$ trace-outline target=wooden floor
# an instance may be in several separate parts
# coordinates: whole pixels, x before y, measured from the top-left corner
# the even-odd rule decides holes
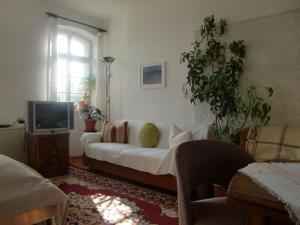
[[[82,156],[76,156],[74,157],[70,157],[69,162],[70,165],[84,170],[88,170],[90,168],[88,167],[84,165],[83,166]]]

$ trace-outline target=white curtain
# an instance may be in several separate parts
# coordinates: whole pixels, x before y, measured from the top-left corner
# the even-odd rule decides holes
[[[56,72],[57,52],[57,45],[56,41],[57,31],[57,19],[52,17],[50,18],[49,19],[49,25],[48,23],[49,30],[48,43],[48,47],[47,52],[48,50],[47,72],[47,100],[51,101],[55,101],[57,100],[56,87]]]
[[[104,55],[104,50],[103,46],[105,46],[105,34],[98,32],[95,40],[94,53],[93,61],[92,74],[94,74],[96,78],[96,86],[94,94],[92,100],[92,104],[94,105],[98,108],[103,112],[105,112],[105,102],[104,98],[105,94],[105,78],[104,65],[105,64],[101,63],[101,59]]]

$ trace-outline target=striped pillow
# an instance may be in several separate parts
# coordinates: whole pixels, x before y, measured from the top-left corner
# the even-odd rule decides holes
[[[113,123],[111,122],[109,122],[105,124],[102,136],[102,142],[124,143],[128,143],[128,122],[126,121],[117,121]]]
[[[102,142],[115,142],[116,130],[116,129],[113,125],[113,123],[109,122],[104,125],[104,127],[102,137]]]

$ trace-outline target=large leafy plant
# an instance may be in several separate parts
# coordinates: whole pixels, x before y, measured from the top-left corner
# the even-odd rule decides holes
[[[95,89],[96,85],[96,79],[94,75],[92,74],[91,74],[83,78],[82,79],[80,84],[81,86],[81,88],[84,93],[84,99],[85,101],[90,103],[91,101],[92,95]]]
[[[243,40],[231,41],[229,44],[220,40],[220,37],[226,32],[226,22],[222,18],[217,24],[213,15],[204,19],[204,23],[201,27],[200,31],[202,40],[192,43],[192,50],[182,53],[180,62],[187,63],[188,72],[187,79],[187,85],[191,95],[191,102],[195,104],[197,101],[204,102],[208,102],[211,110],[215,118],[214,125],[215,129],[215,138],[223,140],[237,142],[241,130],[250,120],[265,125],[269,122],[270,118],[271,105],[258,96],[256,88],[252,83],[244,96],[240,92],[240,81],[244,72],[244,59],[246,55],[246,49]],[[273,92],[273,88],[267,88],[268,97],[272,96]]]

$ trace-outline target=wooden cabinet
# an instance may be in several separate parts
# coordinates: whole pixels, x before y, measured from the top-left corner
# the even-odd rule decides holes
[[[47,177],[65,174],[68,172],[69,160],[69,134],[61,134],[41,135],[37,135],[27,134],[27,150],[28,154],[29,164],[32,168],[36,170],[44,176]]]

